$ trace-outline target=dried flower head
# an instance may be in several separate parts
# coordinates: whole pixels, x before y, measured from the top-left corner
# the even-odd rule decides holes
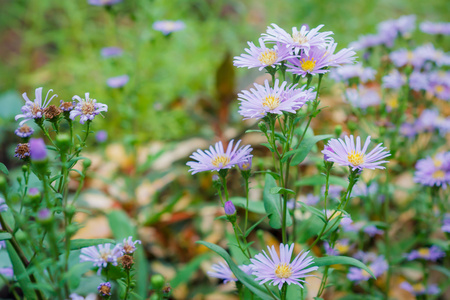
[[[15,132],[16,135],[22,138],[27,138],[31,136],[34,132],[34,130],[26,124],[23,124],[23,125],[16,129]]]
[[[20,159],[24,159],[30,156],[30,151],[29,144],[27,143],[20,143],[16,146],[15,150],[15,154],[14,157],[18,157]]]

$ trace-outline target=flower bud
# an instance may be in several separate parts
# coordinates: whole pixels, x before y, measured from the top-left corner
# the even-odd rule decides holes
[[[258,126],[260,130],[264,133],[267,133],[267,127],[265,123],[265,122],[262,121],[258,123]]]
[[[342,126],[340,125],[336,125],[334,129],[334,132],[337,138],[339,138],[342,133]]]
[[[252,165],[252,157],[248,158],[248,159],[244,161],[240,161],[238,164],[239,169],[242,171],[249,171],[251,169]]]
[[[41,199],[41,195],[39,189],[34,187],[29,189],[28,194],[31,203],[39,203]]]
[[[39,210],[37,214],[37,221],[44,225],[48,225],[52,223],[53,219],[53,218],[52,214],[50,210],[46,208]]]
[[[160,274],[156,274],[151,277],[151,282],[152,288],[156,291],[157,291],[161,290],[165,282],[165,278]]]
[[[234,223],[236,220],[236,209],[232,201],[227,201],[224,206],[225,213],[228,219],[231,223]]]
[[[86,158],[83,160],[83,168],[86,169],[90,167],[92,162],[91,161],[90,159]]]
[[[70,148],[71,142],[70,136],[67,134],[58,134],[56,137],[56,144],[60,150],[64,153]]]

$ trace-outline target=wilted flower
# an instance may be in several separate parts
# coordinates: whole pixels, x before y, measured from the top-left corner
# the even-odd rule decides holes
[[[446,22],[434,22],[426,21],[421,23],[419,27],[422,32],[435,35],[439,34],[444,35],[450,35],[450,22],[444,23]]]
[[[234,57],[234,65],[237,67],[247,67],[248,69],[257,67],[260,71],[266,67],[274,67],[291,56],[289,49],[279,43],[278,43],[272,48],[267,48],[262,38],[259,38],[260,47],[255,46],[253,42],[248,42],[249,47],[244,50],[249,54],[242,54],[239,56]]]
[[[141,244],[141,242],[140,240],[132,241],[133,236],[129,236],[129,237],[124,239],[123,242],[123,244],[119,244],[115,247],[119,247],[123,254],[130,254],[135,252],[136,250],[136,244]]]
[[[224,284],[225,284],[231,281],[237,281],[237,279],[226,262],[220,262],[217,264],[213,264],[212,267],[213,271],[208,271],[207,274],[212,277],[222,279]],[[242,271],[249,275],[251,275],[251,270],[250,266],[245,265],[242,265],[238,266]]]
[[[65,102],[62,100],[60,100],[60,106],[59,108],[64,112],[70,112],[75,106],[74,102]]]
[[[110,282],[104,282],[106,283],[101,283],[98,287],[98,292],[103,296],[110,296],[111,294],[111,286]]]
[[[342,139],[332,139],[328,142],[328,146],[332,148],[333,151],[327,150],[323,150],[322,153],[327,154],[330,158],[329,160],[344,166],[348,166],[355,170],[357,169],[361,170],[365,168],[370,169],[383,169],[385,168],[379,164],[387,163],[388,161],[381,160],[391,155],[388,151],[385,151],[386,147],[381,147],[381,143],[376,146],[373,150],[366,154],[366,152],[370,143],[370,136],[368,136],[361,150],[361,141],[359,136],[356,138],[356,146],[352,134],[350,137],[346,136]]]
[[[437,285],[431,284],[426,287],[421,283],[417,283],[413,285],[406,281],[405,281],[400,284],[400,288],[407,291],[416,296],[423,295],[435,295],[440,293],[440,290]]]
[[[31,138],[29,142],[30,156],[32,160],[37,161],[41,161],[46,159],[47,157],[47,151],[46,146],[43,139],[41,138]]]
[[[315,92],[312,92],[312,89],[308,90],[304,90],[303,88],[296,88],[298,85],[291,85],[287,86],[287,82],[285,81],[280,84],[279,80],[277,78],[272,88],[267,80],[265,81],[264,86],[255,83],[254,85],[256,89],[251,88],[250,91],[244,90],[238,94],[238,99],[240,103],[239,113],[246,119],[254,118],[259,119],[265,117],[268,113],[275,114],[281,114],[285,112],[295,113],[299,109],[307,102],[315,98]]]
[[[18,157],[20,159],[24,159],[30,156],[30,151],[29,144],[27,143],[20,143],[16,146],[15,150],[15,154],[14,157]]]
[[[176,21],[164,20],[162,21],[157,21],[153,23],[153,29],[161,32],[165,35],[167,35],[173,32],[179,31],[185,29],[185,23],[180,20]]]
[[[271,42],[278,42],[284,44],[289,48],[293,48],[295,54],[298,54],[301,49],[307,54],[309,53],[310,49],[317,48],[325,48],[325,43],[332,41],[331,35],[334,33],[330,31],[324,32],[318,32],[324,25],[320,25],[308,31],[308,27],[304,25],[298,31],[297,27],[292,27],[292,34],[288,33],[277,25],[272,23],[272,28],[268,25],[267,33],[262,34],[264,41]]]
[[[101,49],[101,56],[105,57],[103,58],[114,57],[121,56],[123,52],[123,51],[121,48],[117,47],[106,47]]]
[[[270,257],[268,256],[264,250],[250,259],[253,273],[256,277],[255,281],[260,281],[260,285],[268,282],[273,285],[278,285],[280,291],[284,283],[298,285],[303,289],[304,278],[311,276],[307,274],[318,269],[318,266],[308,267],[313,263],[313,259],[311,256],[307,256],[309,252],[299,253],[291,263],[291,259],[294,248],[294,244],[288,245],[281,244],[279,249],[280,255],[277,254],[274,246],[271,247],[267,246]]]
[[[22,114],[16,115],[15,118],[16,122],[19,119],[24,118],[19,124],[20,126],[29,120],[42,118],[44,113],[44,109],[48,106],[52,99],[57,96],[56,94],[48,98],[49,93],[53,91],[52,89],[49,90],[44,100],[42,100],[42,87],[35,89],[35,98],[33,101],[29,100],[29,99],[26,93],[23,93],[22,96],[26,102],[24,106],[21,107]]]
[[[31,136],[34,132],[34,129],[30,127],[26,124],[24,124],[20,126],[15,130],[15,134],[20,137],[23,138],[27,138]]]
[[[122,76],[112,77],[107,79],[107,85],[112,88],[119,88],[124,86],[129,80],[129,76],[127,75],[120,75]]]
[[[85,93],[85,100],[76,95],[71,99],[75,100],[79,100],[76,106],[70,113],[70,117],[73,121],[77,116],[80,116],[80,123],[83,124],[89,120],[93,120],[95,116],[99,114],[108,110],[108,106],[106,104],[98,103],[96,99],[89,98],[89,93]]]
[[[428,248],[424,247],[417,250],[414,250],[409,253],[405,254],[405,256],[408,260],[412,260],[421,259],[431,261],[436,261],[441,258],[445,256],[445,252],[441,250],[438,246],[434,245]]]
[[[252,156],[250,153],[253,149],[248,145],[239,148],[241,141],[239,140],[233,148],[234,140],[231,140],[227,148],[227,151],[225,152],[221,141],[217,142],[214,147],[210,146],[209,151],[207,150],[204,151],[199,149],[189,157],[197,161],[191,161],[186,164],[192,168],[189,171],[193,174],[204,171],[218,171],[224,169],[229,169],[241,162],[246,160]]]
[[[98,274],[100,274],[102,269],[106,267],[110,263],[115,266],[119,265],[117,261],[122,254],[122,248],[117,246],[113,247],[113,245],[109,243],[105,243],[107,244],[103,244],[96,246],[92,246],[81,249],[80,262],[84,262],[89,261],[93,262],[94,267],[99,267]]]
[[[367,267],[371,270],[375,277],[379,277],[388,269],[388,265],[386,261],[382,255],[378,256],[374,253],[369,253],[371,252],[366,253],[359,251],[355,256],[355,258],[361,260],[365,264],[369,266]],[[355,267],[350,267],[347,276],[349,280],[358,282],[361,281],[366,281],[372,277],[368,272],[362,269]]]

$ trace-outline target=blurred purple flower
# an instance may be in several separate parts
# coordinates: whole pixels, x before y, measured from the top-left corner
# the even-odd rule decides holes
[[[118,47],[106,47],[101,49],[101,56],[105,58],[121,56],[123,53],[123,49],[122,49]]]
[[[102,143],[106,141],[108,137],[108,133],[104,130],[101,130],[96,133],[95,137],[97,141],[97,142]]]
[[[120,75],[122,76],[112,77],[107,79],[107,85],[112,88],[118,88],[122,87],[126,84],[127,84],[129,80],[129,76],[127,75]]]
[[[31,138],[29,142],[30,156],[32,160],[37,161],[41,161],[46,159],[47,157],[47,149],[44,140],[41,138]]]
[[[164,21],[157,21],[153,23],[153,29],[161,32],[165,35],[167,35],[173,32],[179,31],[185,29],[186,26],[184,22],[180,20],[174,21],[166,20],[162,20]]]
[[[45,221],[51,218],[52,215],[50,210],[46,208],[39,210],[37,216],[40,221]]]
[[[4,268],[0,268],[0,274],[6,277],[11,278],[14,276],[13,268],[11,267],[2,267]],[[0,248],[1,250],[1,245]]]
[[[406,77],[405,75],[400,73],[397,69],[393,69],[390,73],[382,78],[382,87],[385,88],[394,89],[398,89],[403,86],[406,82]]]
[[[207,274],[211,277],[217,278],[223,280],[224,285],[225,284],[231,281],[237,281],[237,279],[226,262],[220,262],[217,264],[213,264],[212,266],[212,270],[214,271],[208,271]],[[250,266],[248,265],[239,265],[238,267],[244,272],[250,276],[252,271]]]
[[[409,253],[405,254],[406,259],[410,261],[412,260],[421,259],[431,261],[436,261],[441,258],[445,256],[445,252],[441,250],[438,246],[434,245],[428,248],[424,247],[417,250],[414,250]]]
[[[408,282],[405,281],[400,284],[400,288],[407,291],[416,296],[423,295],[435,295],[440,293],[440,290],[437,285],[431,284],[426,287],[421,283],[419,283],[412,285]]]
[[[450,22],[444,23],[446,22],[434,22],[426,21],[421,23],[419,27],[422,32],[435,35],[439,34],[444,35],[450,35]]]
[[[301,195],[299,200],[304,203],[310,206],[314,206],[320,201],[320,197],[315,195],[311,193],[309,193],[305,196]]]
[[[338,68],[335,68],[330,71],[330,78],[338,82],[340,81],[347,82],[352,79],[359,79],[360,82],[365,83],[371,80],[375,79],[376,70],[369,67],[364,68],[361,63],[358,63],[353,65],[345,65]]]
[[[450,213],[446,213],[443,219],[443,224],[441,228],[442,231],[445,232],[450,233]]]
[[[335,256],[345,254],[351,249],[351,245],[349,243],[349,239],[339,239],[341,240],[336,240],[336,241],[333,248],[332,249],[328,241],[324,241],[324,248],[327,255],[331,256]]]
[[[103,6],[116,4],[121,2],[124,0],[88,0],[88,4],[96,6]]]
[[[0,196],[0,212],[4,212],[8,210],[8,207],[5,201],[5,199]]]
[[[375,235],[379,235],[383,234],[384,231],[379,229],[374,225],[371,225],[363,227],[363,231],[371,237],[374,237]]]
[[[374,253],[369,252],[367,253],[360,251],[355,255],[355,258],[360,260],[367,265],[374,275],[377,278],[387,271],[388,265],[386,261],[382,255],[378,256]],[[366,271],[359,268],[354,267],[350,267],[347,276],[348,279],[356,282],[369,280],[372,276]]]
[[[359,109],[365,110],[369,107],[379,105],[381,101],[381,97],[375,89],[369,88],[359,84],[358,88],[346,88],[344,95],[344,99],[354,107],[361,108]]]

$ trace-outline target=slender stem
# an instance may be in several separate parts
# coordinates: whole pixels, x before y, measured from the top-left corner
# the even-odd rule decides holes
[[[127,285],[125,294],[124,299],[125,300],[129,299],[128,298],[128,296],[130,289],[130,269],[128,269],[126,270],[127,276]]]
[[[385,196],[385,198],[383,204],[383,209],[384,221],[387,225],[387,227],[384,231],[385,247],[385,256],[387,263],[388,268],[387,271],[385,287],[385,300],[389,299],[390,286],[391,270],[391,262],[390,249],[391,245],[390,241],[389,230],[390,226],[389,225],[389,221],[388,217],[389,213],[389,192],[388,188],[389,182],[389,173],[386,168]]]
[[[284,283],[281,290],[281,300],[286,300],[287,289],[287,285],[288,284]]]
[[[248,217],[249,198],[249,180],[247,176],[245,179],[245,183],[246,201],[245,217],[244,226],[244,232],[246,232],[247,231]]]

